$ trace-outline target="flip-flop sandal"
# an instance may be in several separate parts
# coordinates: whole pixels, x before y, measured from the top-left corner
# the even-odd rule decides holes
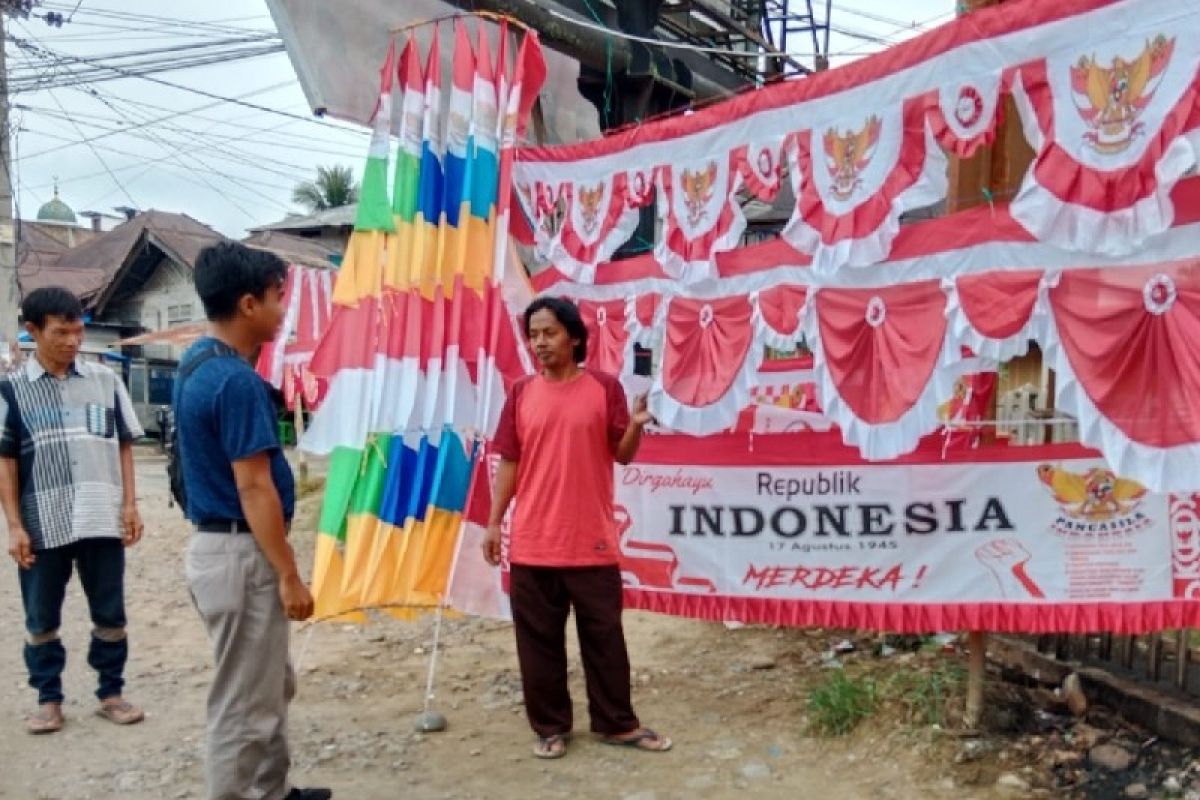
[[[627,737],[605,736],[601,738],[604,743],[615,746],[629,747],[650,752],[665,752],[671,749],[673,743],[669,738],[661,736],[650,728],[642,728],[633,735]]]
[[[29,733],[35,735],[42,735],[57,732],[63,728],[64,720],[61,710],[52,711],[43,706],[26,719],[26,728]]]
[[[117,725],[129,725],[141,722],[144,718],[144,712],[126,700],[103,703],[96,710],[97,715]]]
[[[561,758],[566,755],[566,745],[569,738],[569,734],[555,734],[547,737],[538,736],[537,741],[533,748],[533,753],[535,757],[543,759],[556,759]]]

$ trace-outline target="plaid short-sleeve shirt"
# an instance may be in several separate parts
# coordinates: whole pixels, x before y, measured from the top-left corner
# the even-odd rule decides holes
[[[78,359],[63,379],[46,372],[33,356],[22,367],[0,378],[0,456],[17,460],[20,516],[35,549],[52,549],[86,538],[121,537],[123,532],[120,515],[123,493],[119,446],[143,435],[126,389],[110,368]]]

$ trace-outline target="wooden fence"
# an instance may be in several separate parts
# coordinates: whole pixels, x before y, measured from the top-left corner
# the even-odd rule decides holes
[[[1062,661],[1070,660],[1104,668],[1133,679],[1163,686],[1170,686],[1193,697],[1200,697],[1200,675],[1193,674],[1200,669],[1200,654],[1194,646],[1192,632],[1187,629],[1140,636],[1120,636],[1109,634],[1087,635],[1057,635],[1037,637],[1037,649]]]

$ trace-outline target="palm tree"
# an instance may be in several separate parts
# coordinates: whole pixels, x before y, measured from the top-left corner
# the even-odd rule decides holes
[[[292,200],[306,207],[312,212],[348,205],[358,201],[358,187],[354,180],[351,168],[341,166],[325,167],[320,165],[317,169],[317,177],[315,181],[306,181],[297,185],[293,191]]]

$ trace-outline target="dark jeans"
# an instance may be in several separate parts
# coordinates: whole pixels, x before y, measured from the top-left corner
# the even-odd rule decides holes
[[[569,733],[573,723],[572,703],[568,688],[565,625],[573,606],[586,683],[591,730],[605,735],[624,734],[640,727],[631,704],[630,669],[622,623],[623,590],[619,567],[545,568],[513,564],[510,575],[510,597],[526,710],[532,729],[541,736]]]
[[[99,687],[95,695],[101,700],[121,694],[124,683],[123,672],[129,648],[125,636],[126,619],[123,592],[125,553],[123,543],[115,538],[81,540],[62,547],[35,551],[36,561],[30,569],[18,569],[21,593],[26,617],[26,628],[31,641],[25,645],[24,654],[31,686],[39,691],[39,704],[63,701],[61,676],[66,660],[66,652],[58,635],[65,592],[74,567],[78,570],[94,627],[89,648],[88,662],[99,674]]]

